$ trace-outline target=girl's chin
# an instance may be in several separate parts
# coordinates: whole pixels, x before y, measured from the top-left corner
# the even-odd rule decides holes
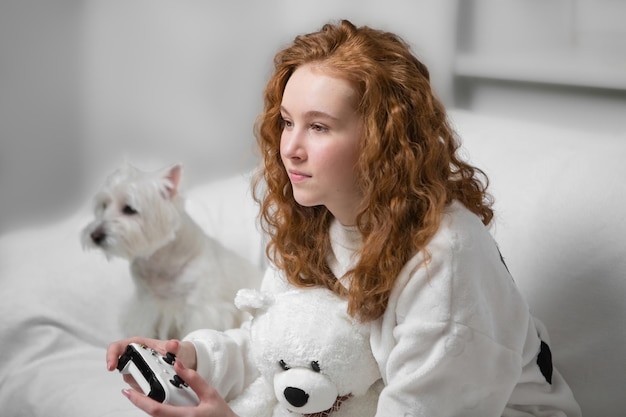
[[[317,201],[313,199],[308,197],[309,196],[299,195],[298,193],[294,193],[294,198],[297,203],[301,206],[306,207],[312,207],[320,205],[321,204]]]
[[[321,204],[317,204],[311,203],[305,200],[303,201],[296,199],[297,204],[303,207],[311,207],[318,206]]]

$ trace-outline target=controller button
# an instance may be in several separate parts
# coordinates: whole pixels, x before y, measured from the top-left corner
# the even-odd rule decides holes
[[[171,365],[174,363],[175,359],[175,355],[170,352],[167,352],[166,356],[163,357],[163,360],[167,363]]]
[[[188,384],[181,378],[177,375],[174,375],[172,380],[171,378],[170,382],[171,384],[178,388],[181,388],[181,386],[188,387]]]

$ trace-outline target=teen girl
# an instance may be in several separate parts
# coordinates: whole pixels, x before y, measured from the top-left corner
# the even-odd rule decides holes
[[[294,42],[275,56],[275,70],[265,89],[265,106],[256,129],[263,162],[256,188],[264,228],[270,237],[268,252],[272,265],[264,276],[264,291],[283,291],[291,287],[326,287],[348,299],[350,314],[372,325],[371,346],[384,382],[376,416],[480,416],[580,416],[580,410],[567,384],[553,367],[545,328],[533,317],[513,281],[488,230],[493,214],[483,173],[457,156],[459,145],[442,106],[431,90],[428,71],[397,35],[343,22],[325,25],[320,31],[295,38]],[[159,404],[132,389],[123,392],[138,407],[155,416],[234,416],[226,401],[236,396],[255,374],[254,366],[246,361],[247,335],[245,327],[224,332],[196,331],[180,342],[131,339],[178,355],[177,370],[202,399],[197,408],[186,409]],[[111,344],[106,358],[111,371],[129,339]]]

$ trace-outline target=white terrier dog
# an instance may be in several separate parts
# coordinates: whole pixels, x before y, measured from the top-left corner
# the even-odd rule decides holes
[[[162,339],[181,338],[191,331],[201,328],[221,330],[237,327],[245,317],[234,305],[234,298],[239,288],[258,288],[262,272],[246,260],[222,246],[205,234],[186,212],[179,188],[182,167],[178,165],[152,173],[142,172],[128,164],[113,173],[95,199],[95,219],[84,228],[81,239],[85,247],[101,249],[108,258],[121,257],[130,261],[130,270],[135,283],[136,296],[123,317],[123,330],[129,336],[142,336]]]

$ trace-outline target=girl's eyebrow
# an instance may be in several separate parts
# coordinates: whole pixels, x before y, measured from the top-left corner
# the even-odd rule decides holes
[[[327,113],[322,111],[312,110],[305,112],[305,116],[310,117],[316,117],[325,118],[336,121],[340,119]],[[290,114],[286,108],[282,106],[280,108],[281,112],[289,116]]]

